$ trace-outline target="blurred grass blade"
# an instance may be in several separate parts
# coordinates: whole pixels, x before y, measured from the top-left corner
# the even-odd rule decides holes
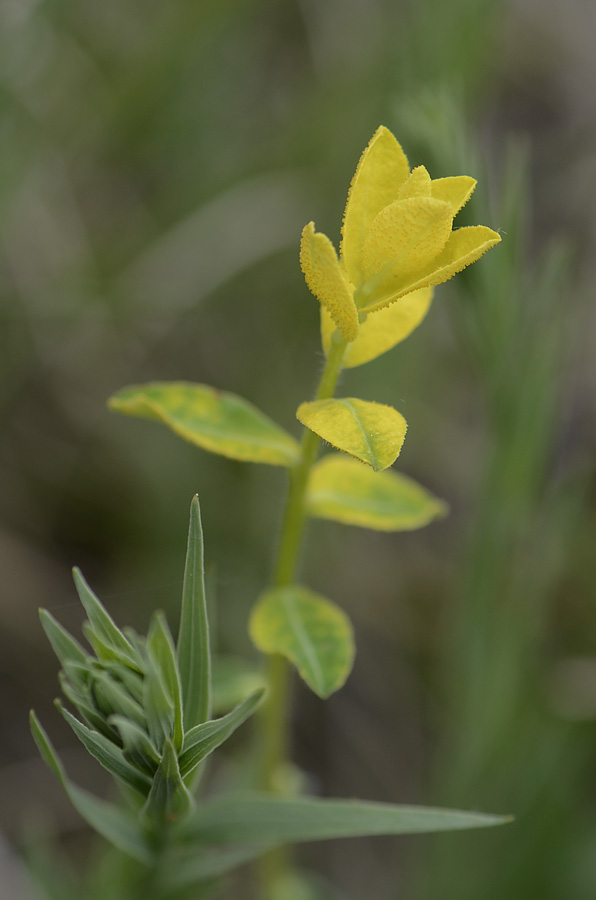
[[[177,645],[177,653],[182,689],[184,728],[187,730],[209,719],[211,703],[211,664],[208,617],[205,594],[203,534],[198,496],[194,496],[191,504],[189,529],[183,588],[180,624]]]
[[[125,717],[115,715],[110,717],[109,721],[117,730],[123,744],[123,756],[130,763],[153,777],[160,762],[160,757],[145,731]]]
[[[58,659],[63,667],[66,661],[72,661],[81,663],[85,663],[87,655],[82,647],[54,618],[47,610],[41,609],[39,612],[40,620],[45,633]]]
[[[118,412],[159,421],[165,424],[181,437],[208,451],[238,460],[275,465],[290,466],[297,461],[299,453],[298,443],[291,436],[248,401],[236,395],[214,389],[205,385],[182,382],[153,382],[145,385],[126,387],[109,399],[109,407]]]
[[[180,757],[180,766],[181,774],[185,777],[192,772],[201,761],[230,737],[239,726],[249,718],[259,705],[265,693],[265,689],[259,689],[249,696],[224,717],[198,725],[185,734],[183,751]]]
[[[383,470],[392,464],[400,453],[407,429],[406,421],[398,411],[387,405],[365,401],[355,398],[318,400],[302,403],[298,408],[296,415],[299,421],[334,447],[349,454],[370,466],[376,471]]]
[[[350,673],[353,663],[355,651],[352,626],[346,614],[337,606],[325,598],[301,586],[292,585],[273,589],[265,593],[258,602],[252,612],[249,625],[250,636],[257,648],[266,653],[285,655],[296,667],[301,677],[318,696],[326,698],[342,686]]]
[[[143,796],[146,796],[151,786],[151,780],[134,766],[125,759],[121,750],[101,734],[88,728],[78,720],[57,701],[56,706],[75,734],[90,754],[110,773],[123,781]]]
[[[507,817],[464,811],[367,802],[356,800],[328,800],[309,798],[285,798],[273,795],[254,793],[223,798],[202,804],[184,826],[181,835],[185,841],[198,841],[206,843],[262,842],[269,847],[295,842],[374,835],[399,835],[479,828],[504,824],[511,820]]]
[[[403,474],[392,471],[376,473],[355,460],[338,454],[326,455],[313,469],[309,481],[306,501],[309,514],[346,524],[384,531],[401,531],[417,529],[446,514],[447,506],[414,481]]]
[[[121,809],[112,804],[97,798],[73,784],[68,778],[56,753],[44,730],[33,712],[30,712],[30,724],[33,737],[43,759],[57,777],[73,805],[86,822],[108,841],[125,853],[142,862],[149,863],[152,858],[144,837],[135,820]]]
[[[141,661],[133,647],[117,626],[97,597],[88,585],[79,569],[76,566],[73,570],[73,577],[81,602],[87,613],[91,627],[101,641],[119,651],[135,666],[141,668]]]
[[[178,753],[182,750],[183,736],[183,721],[181,685],[176,652],[170,631],[163,613],[155,612],[152,618],[147,640],[147,650],[161,674],[163,681],[167,688],[173,705],[174,720],[172,740],[175,748]]]
[[[193,807],[194,802],[182,779],[178,764],[178,759],[172,741],[168,739],[165,743],[163,756],[154,778],[146,803],[141,814],[142,818],[153,823],[166,821],[172,822],[186,816]]]

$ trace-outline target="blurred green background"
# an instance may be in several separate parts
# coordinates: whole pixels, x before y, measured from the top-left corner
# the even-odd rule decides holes
[[[593,582],[596,529],[596,426],[593,298],[596,158],[593,38],[596,7],[581,0],[286,0],[205,0],[160,4],[137,0],[0,0],[0,561],[0,736],[0,895],[16,900],[45,897],[26,883],[15,849],[39,834],[54,835],[74,868],[84,871],[95,855],[81,823],[38,758],[27,729],[27,709],[34,705],[77,779],[99,791],[105,783],[53,712],[57,665],[38,623],[37,608],[44,605],[75,632],[82,618],[68,570],[77,563],[119,622],[144,628],[155,606],[177,615],[189,500],[200,493],[219,650],[254,658],[246,633],[247,615],[270,571],[285,489],[284,471],[210,457],[154,425],[108,414],[105,399],[122,385],[154,379],[193,379],[244,395],[296,434],[295,407],[312,392],[321,363],[317,306],[297,266],[299,231],[310,218],[336,241],[345,197],[359,154],[380,122],[395,132],[413,164],[425,163],[434,177],[468,173],[481,183],[459,224],[479,222],[502,231],[504,243],[455,281],[438,289],[428,320],[407,342],[371,364],[345,373],[342,391],[395,405],[409,420],[408,438],[397,466],[449,501],[451,516],[417,533],[384,535],[313,521],[304,560],[305,581],[343,605],[355,622],[359,656],[347,687],[325,704],[297,685],[294,715],[295,756],[315,792],[409,803],[432,803],[516,814],[514,826],[476,834],[324,844],[301,852],[302,861],[336,886],[336,897],[413,900],[591,900],[596,890],[596,616]]]

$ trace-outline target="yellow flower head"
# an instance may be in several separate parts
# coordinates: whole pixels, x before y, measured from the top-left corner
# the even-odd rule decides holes
[[[453,218],[473,193],[476,181],[466,175],[432,180],[423,165],[411,170],[402,148],[389,130],[382,125],[376,132],[361,157],[349,191],[344,217],[339,259],[329,237],[316,231],[311,221],[302,232],[300,262],[309,288],[322,304],[323,339],[326,344],[335,325],[346,340],[359,343],[348,348],[347,365],[356,365],[366,361],[403,339],[420,321],[429,305],[433,286],[448,280],[500,241],[500,236],[488,227],[476,226],[453,229]],[[406,296],[409,300],[405,308],[385,309]],[[367,321],[368,314],[384,311],[376,325]],[[385,334],[383,349],[370,350],[380,342],[373,334]]]

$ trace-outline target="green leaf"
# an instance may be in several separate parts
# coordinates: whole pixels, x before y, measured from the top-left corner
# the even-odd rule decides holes
[[[182,749],[183,737],[182,695],[181,686],[175,647],[164,614],[160,612],[155,612],[152,618],[147,640],[147,650],[160,672],[173,704],[174,722],[172,740],[177,753]]]
[[[273,795],[255,793],[226,797],[203,803],[184,826],[180,834],[183,840],[208,844],[242,842],[262,842],[269,847],[296,842],[374,835],[399,835],[479,828],[503,824],[512,820],[508,817],[455,810],[408,806],[350,800],[327,800],[311,798],[285,798]]]
[[[61,689],[67,700],[74,706],[88,726],[104,735],[111,740],[117,740],[118,734],[115,730],[111,728],[102,716],[94,706],[91,698],[85,694],[81,693],[76,687],[71,684],[64,672],[60,672],[59,677]]]
[[[160,762],[160,757],[145,731],[127,718],[118,715],[110,716],[109,722],[117,729],[123,744],[123,756],[130,763],[153,777]]]
[[[238,727],[246,721],[259,705],[265,693],[265,689],[259,689],[249,696],[224,717],[198,725],[185,734],[183,751],[180,757],[180,766],[181,774],[185,777],[192,772],[201,761],[230,737]]]
[[[369,465],[376,471],[383,470],[392,464],[400,453],[406,433],[407,425],[402,415],[391,407],[378,403],[363,401],[356,398],[320,400],[304,403],[299,406],[296,415],[300,422],[337,449],[345,452]]]
[[[84,819],[100,834],[107,840],[125,853],[142,862],[147,863],[151,862],[151,855],[146,841],[135,819],[120,808],[112,804],[97,798],[73,784],[67,776],[61,763],[47,735],[32,710],[30,714],[30,724],[33,737],[43,759],[58,779],[73,805]]]
[[[128,662],[142,671],[142,662],[139,658],[134,648],[116,625],[97,597],[88,585],[79,569],[75,567],[73,571],[73,577],[81,602],[87,613],[92,630],[103,643],[119,651]]]
[[[164,753],[158,769],[155,774],[149,795],[140,816],[147,821],[158,822],[165,820],[172,822],[187,816],[193,806],[194,802],[181,777],[176,751],[171,740],[167,739],[164,745]]]
[[[280,654],[286,657],[296,666],[301,677],[318,696],[326,698],[343,685],[352,668],[355,651],[352,627],[350,621],[342,610],[325,598],[301,586],[291,585],[274,589],[265,593],[254,608],[249,623],[250,636],[258,649],[269,654]]]
[[[152,659],[148,657],[146,665],[144,684],[144,701],[143,706],[147,721],[148,731],[153,744],[160,750],[163,746],[165,741],[172,737],[174,724],[174,706],[164,681],[159,670]]]
[[[211,661],[208,618],[204,578],[204,555],[203,536],[199,500],[196,494],[191,503],[190,518],[183,586],[180,623],[177,645],[177,652],[182,690],[184,726],[186,730],[209,719],[211,704]]]
[[[239,460],[276,465],[291,466],[298,460],[299,450],[297,442],[285,431],[249,402],[236,395],[216,390],[208,386],[183,382],[155,382],[149,384],[124,388],[109,399],[109,407],[118,412],[163,422],[181,437],[208,451]]]
[[[168,873],[163,875],[163,893],[169,897],[173,894],[178,897],[178,892],[184,892],[184,897],[195,885],[198,889],[206,882],[220,877],[244,864],[253,860],[263,854],[264,848],[262,844],[250,846],[215,847],[205,848],[194,847],[189,851],[183,852],[175,851],[168,859]]]
[[[81,646],[54,618],[46,609],[40,609],[39,614],[42,626],[55,654],[63,666],[68,660],[85,664],[87,655]]]
[[[147,727],[147,719],[143,706],[133,699],[125,689],[107,673],[99,671],[93,675],[91,686],[91,693],[97,707],[106,717],[115,714],[120,714],[133,721],[143,728]]]
[[[151,785],[151,780],[125,759],[122,750],[101,734],[88,728],[78,720],[57,701],[56,705],[62,715],[86,749],[106,770],[127,784],[143,796],[147,796]]]
[[[318,462],[311,472],[307,492],[307,508],[310,515],[333,520],[346,524],[384,531],[400,531],[417,529],[446,514],[447,506],[414,481],[403,474],[392,471],[375,473],[356,460],[337,454],[330,454]]]

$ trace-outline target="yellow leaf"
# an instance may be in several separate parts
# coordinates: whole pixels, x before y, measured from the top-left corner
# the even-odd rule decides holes
[[[283,655],[295,665],[300,675],[313,691],[324,699],[343,685],[352,668],[355,652],[352,626],[346,614],[337,606],[324,597],[296,584],[270,590],[263,595],[253,610],[249,624],[250,636],[257,648],[266,653]]]
[[[379,471],[391,465],[400,453],[408,426],[402,415],[390,406],[353,398],[314,401],[301,404],[297,411],[297,418],[303,424],[333,446],[353,456],[372,467],[375,471]]]
[[[355,341],[347,345],[342,364],[346,368],[358,366],[376,358],[404,340],[423,320],[430,306],[433,293],[433,288],[424,288],[406,295],[397,302],[368,317],[360,325],[359,334]],[[335,328],[333,321],[325,309],[321,307],[321,332],[323,347],[326,354],[330,351],[331,336]]]
[[[127,387],[116,393],[108,402],[111,409],[122,413],[160,421],[180,436],[205,450],[238,460],[289,466],[294,465],[299,457],[299,445],[290,435],[246,400],[234,394],[218,391],[208,386],[183,382],[155,382],[144,385]]]
[[[412,170],[408,178],[401,187],[397,199],[402,200],[409,199],[415,197],[431,197],[431,181],[429,173],[424,166],[418,166]]]
[[[431,185],[431,196],[436,199],[450,203],[453,217],[462,208],[469,199],[473,192],[477,183],[476,180],[468,176],[456,176],[432,180]]]
[[[405,284],[401,286],[393,293],[386,296],[364,308],[365,312],[370,313],[384,308],[409,293],[428,286],[435,286],[448,280],[467,266],[480,258],[486,251],[500,242],[501,238],[499,234],[484,226],[469,226],[453,231],[443,250],[426,269],[417,273]]]
[[[349,190],[342,228],[341,254],[348,276],[353,284],[357,284],[361,281],[360,262],[360,252],[367,230],[377,214],[397,198],[399,190],[409,173],[408,161],[399,143],[387,128],[381,126],[376,131],[360,159]]]
[[[315,232],[314,223],[310,222],[303,230],[300,253],[300,262],[308,287],[317,298],[328,310],[336,325],[348,341],[354,340],[358,332],[358,314],[353,297],[354,290],[341,267],[332,243],[326,235]]]
[[[330,454],[322,459],[312,470],[307,490],[307,504],[310,515],[333,520],[341,523],[385,531],[413,530],[424,526],[447,512],[446,504],[436,498],[413,480],[402,474],[392,471],[375,473],[355,460],[336,454]]]
[[[396,281],[401,282],[431,263],[444,247],[451,232],[452,220],[451,206],[447,203],[430,198],[418,197],[395,202],[380,212],[373,222],[366,236],[362,250],[362,265],[365,278],[370,281],[374,297],[391,291]],[[362,293],[364,297],[370,288],[365,284]]]

